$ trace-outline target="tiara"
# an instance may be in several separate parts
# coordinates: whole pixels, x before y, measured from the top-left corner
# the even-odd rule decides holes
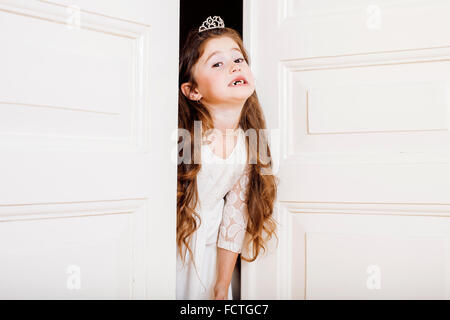
[[[215,16],[213,17],[209,16],[203,23],[199,28],[199,33],[203,31],[209,30],[217,28],[223,28],[225,27],[224,22],[221,18],[220,16]]]

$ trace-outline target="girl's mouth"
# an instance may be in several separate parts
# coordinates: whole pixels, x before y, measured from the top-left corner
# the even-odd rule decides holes
[[[231,82],[229,86],[233,87],[244,86],[249,84],[244,80],[246,79],[241,78],[240,79],[236,79]]]

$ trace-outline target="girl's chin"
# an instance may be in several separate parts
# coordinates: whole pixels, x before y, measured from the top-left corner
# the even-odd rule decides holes
[[[253,91],[251,92],[247,91],[249,92],[242,92],[242,94],[236,94],[232,96],[233,98],[243,100],[245,101],[246,100],[252,95]]]
[[[254,90],[255,89],[249,86],[244,86],[240,88],[233,88],[231,92],[232,97],[233,96],[240,97],[244,97],[248,98],[249,96],[253,94]]]
[[[240,90],[232,91],[232,93],[225,96],[217,97],[208,100],[211,105],[218,104],[226,104],[229,102],[244,102],[253,94],[254,90],[255,89],[247,88],[247,90]]]

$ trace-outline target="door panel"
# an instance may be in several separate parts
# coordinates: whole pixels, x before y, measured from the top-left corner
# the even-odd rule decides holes
[[[278,247],[275,239],[270,243],[268,253],[253,263],[242,262],[242,298],[252,299],[449,299],[450,283],[446,276],[450,269],[450,136],[449,132],[450,114],[450,21],[450,2],[441,0],[367,1],[298,0],[258,1],[245,1],[244,39],[250,52],[257,90],[269,127],[281,131],[280,152],[274,155],[279,163],[278,175],[280,182],[276,216],[280,224]]]
[[[179,1],[121,1],[93,0],[62,1],[0,0],[0,7],[0,129],[1,175],[0,192],[0,262],[0,297],[7,298],[167,299],[175,299],[176,164],[170,156],[177,143],[170,138],[177,128],[178,37]]]

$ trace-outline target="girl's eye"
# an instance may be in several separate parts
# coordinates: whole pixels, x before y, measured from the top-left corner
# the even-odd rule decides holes
[[[244,61],[244,60],[243,58],[239,58],[235,60],[235,62],[240,63]],[[219,67],[219,63],[220,64],[223,62],[219,62],[215,64],[211,67]]]

